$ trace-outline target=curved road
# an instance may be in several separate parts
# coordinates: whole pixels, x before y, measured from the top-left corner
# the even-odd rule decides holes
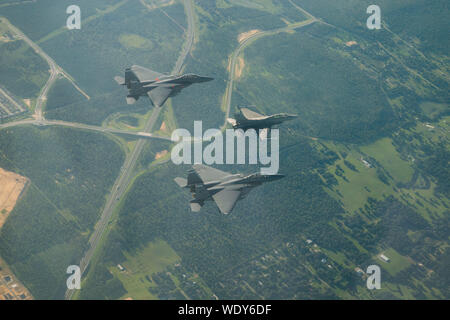
[[[223,131],[226,127],[230,112],[234,80],[235,76],[235,71],[237,60],[243,49],[251,43],[256,40],[263,37],[278,34],[278,33],[300,28],[307,26],[316,22],[324,23],[312,15],[289,0],[289,1],[295,8],[299,10],[308,17],[308,19],[297,23],[294,23],[285,27],[272,30],[265,31],[261,31],[252,35],[240,43],[238,47],[233,53],[231,59],[230,67],[230,71],[228,83],[226,90],[226,94],[225,103],[226,108],[224,124],[221,128]]]

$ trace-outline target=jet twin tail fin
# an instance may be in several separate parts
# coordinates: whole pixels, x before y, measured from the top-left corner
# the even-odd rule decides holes
[[[187,180],[183,178],[179,177],[175,178],[174,181],[182,188],[188,187],[187,186]]]
[[[126,98],[127,104],[133,104],[137,101],[136,97],[131,96],[127,96]]]

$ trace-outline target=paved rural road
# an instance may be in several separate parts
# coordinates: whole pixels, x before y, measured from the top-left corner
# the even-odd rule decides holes
[[[133,150],[126,159],[119,176],[114,184],[111,192],[107,200],[101,215],[100,219],[95,226],[94,231],[89,240],[89,248],[86,252],[80,263],[80,269],[82,276],[88,266],[99,244],[101,239],[104,234],[111,219],[112,214],[119,203],[133,177],[133,172],[140,154],[145,144],[145,139],[140,139]],[[185,11],[187,16],[188,26],[185,43],[173,70],[171,74],[176,74],[180,72],[187,56],[191,50],[194,38],[194,22],[192,0],[184,0]],[[144,132],[149,133],[151,132],[161,110],[161,107],[155,107],[151,115],[146,124]],[[76,290],[66,290],[65,299],[71,299]]]
[[[308,17],[307,20],[289,25],[286,27],[265,31],[261,31],[252,35],[240,43],[237,49],[233,52],[231,60],[228,84],[226,90],[226,97],[225,102],[226,110],[224,123],[221,129],[224,130],[227,125],[227,120],[229,117],[231,106],[233,87],[235,75],[235,70],[237,59],[245,47],[254,41],[260,38],[267,36],[274,35],[281,32],[287,31],[304,27],[312,24],[316,22],[323,22],[290,1],[290,3]]]

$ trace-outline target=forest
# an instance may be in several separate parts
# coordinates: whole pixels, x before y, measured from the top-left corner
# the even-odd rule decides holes
[[[119,145],[108,137],[93,133],[63,128],[37,128],[33,126],[27,126],[0,130],[0,167],[20,174],[30,179],[30,185],[3,227],[0,232],[0,254],[23,282],[32,292],[34,296],[43,299],[62,298],[65,288],[65,271],[68,265],[78,263],[82,253],[86,248],[88,236],[98,218],[106,196],[115,180],[124,159],[124,154]]]

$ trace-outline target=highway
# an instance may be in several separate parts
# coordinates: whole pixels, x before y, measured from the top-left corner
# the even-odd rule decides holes
[[[278,33],[300,28],[310,25],[316,22],[324,23],[312,15],[305,10],[296,5],[290,1],[289,1],[295,8],[299,10],[309,18],[307,20],[296,23],[291,24],[285,27],[272,30],[258,32],[252,35],[240,43],[238,47],[233,53],[231,59],[229,77],[228,84],[226,90],[225,104],[226,108],[224,124],[221,128],[221,131],[225,129],[227,125],[227,120],[229,117],[231,106],[232,94],[234,87],[235,71],[237,60],[243,49],[247,46],[254,41],[263,37],[278,34]]]
[[[47,98],[48,91],[56,80],[59,74],[63,75],[66,78],[74,85],[77,90],[81,93],[88,99],[90,98],[87,94],[76,85],[72,79],[62,68],[57,65],[55,61],[42,50],[37,44],[27,37],[24,33],[14,26],[5,18],[0,18],[0,21],[6,24],[11,31],[16,37],[16,38],[21,39],[27,43],[31,48],[47,62],[50,68],[50,76],[44,86],[41,90],[39,97],[37,99],[35,109],[35,116],[37,120],[42,120],[43,118],[42,108]]]
[[[161,136],[142,131],[144,132],[138,132],[118,129],[98,126],[90,125],[79,123],[62,121],[58,120],[48,120],[44,119],[40,120],[30,119],[24,119],[26,120],[21,120],[4,124],[0,124],[0,129],[14,127],[24,125],[50,126],[57,126],[68,127],[87,130],[100,132],[126,135],[138,137],[140,138],[155,139],[170,141],[172,140],[168,137]]]
[[[109,223],[113,214],[114,210],[120,202],[122,197],[125,193],[134,176],[133,174],[138,158],[142,151],[146,141],[145,139],[139,139],[134,149],[127,157],[121,169],[119,176],[116,180],[106,202],[100,217],[89,240],[89,247],[79,265],[82,276],[83,275],[91,260],[102,238],[105,234]],[[192,0],[184,0],[185,10],[188,22],[188,26],[186,40],[178,59],[172,71],[172,74],[178,74],[181,70],[187,56],[191,50],[194,38],[194,22]],[[145,126],[144,133],[151,133],[161,111],[160,107],[155,106],[152,113]],[[76,291],[67,289],[65,298],[70,300]]]
[[[186,40],[184,44],[183,48],[172,71],[172,74],[179,74],[181,71],[184,63],[188,55],[191,50],[194,40],[195,35],[194,24],[194,18],[192,4],[192,0],[184,0],[185,12],[187,17],[188,27],[186,36]]]

